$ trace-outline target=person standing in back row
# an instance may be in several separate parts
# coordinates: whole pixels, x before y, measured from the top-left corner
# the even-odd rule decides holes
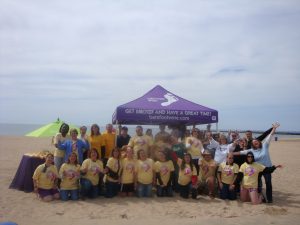
[[[103,160],[104,167],[105,167],[108,160],[111,156],[111,153],[114,148],[115,148],[116,144],[116,135],[114,131],[113,133],[113,128],[112,124],[107,124],[106,127],[106,131],[102,134],[102,138],[104,146],[105,152]]]
[[[131,138],[129,142],[128,146],[132,147],[134,151],[134,158],[137,159],[137,154],[138,150],[144,150],[147,156],[147,158],[150,154],[150,148],[153,144],[151,138],[146,135],[143,134],[143,130],[142,126],[137,126],[136,129],[136,135]]]
[[[128,145],[129,141],[131,137],[132,136],[128,135],[128,128],[125,126],[124,125],[121,129],[120,135],[117,136],[117,147],[120,149],[122,149],[123,146]]]
[[[54,164],[59,172],[61,166],[64,162],[65,153],[64,151],[59,149],[58,146],[58,142],[63,143],[68,139],[70,139],[70,136],[68,135],[69,129],[69,125],[65,123],[63,123],[60,128],[59,131],[60,132],[56,134],[53,140],[53,142],[56,148],[54,152]]]

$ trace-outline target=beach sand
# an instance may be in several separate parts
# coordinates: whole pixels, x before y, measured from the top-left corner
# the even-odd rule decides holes
[[[8,188],[15,174],[23,154],[30,152],[38,152],[42,150],[49,150],[53,149],[50,138],[10,137],[0,136],[0,222],[5,221],[13,221],[21,225],[26,225],[41,224],[45,225],[62,224],[66,225],[71,224],[77,225],[82,224],[90,225],[93,224],[132,224],[142,224],[146,225],[151,224],[179,225],[187,224],[191,225],[202,224],[269,224],[299,224],[300,216],[300,180],[299,176],[300,172],[299,160],[300,140],[292,141],[284,141],[272,142],[270,148],[271,157],[275,165],[280,164],[284,165],[284,169],[277,169],[273,174],[273,186],[274,204],[263,204],[254,206],[249,203],[242,203],[239,201],[223,201],[217,198],[212,200],[205,196],[201,196],[196,200],[189,199],[183,200],[177,196],[173,198],[160,198],[154,197],[150,199],[126,198],[117,197],[113,199],[107,199],[100,197],[95,200],[68,202],[55,201],[50,203],[41,202],[34,193],[26,193]]]

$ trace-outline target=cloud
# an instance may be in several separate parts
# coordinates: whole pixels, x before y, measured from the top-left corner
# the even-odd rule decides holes
[[[299,54],[300,50],[298,25],[300,8],[297,1],[191,1],[187,4],[181,1],[153,1],[149,2],[133,1],[57,1],[45,2],[12,0],[0,2],[0,121],[5,122],[23,122],[24,118],[30,123],[42,123],[62,112],[66,117],[74,119],[73,123],[83,123],[100,120],[104,125],[109,119],[116,106],[127,102],[142,95],[158,84],[185,98],[212,108],[220,109],[220,126],[228,127],[232,124],[238,123],[242,126],[251,126],[256,118],[249,111],[262,111],[264,115],[256,126],[260,127],[267,115],[278,115],[279,119],[290,115],[290,120],[286,122],[288,129],[298,129],[299,119],[285,111],[274,112],[273,107],[287,107],[299,112],[298,99],[300,95],[299,82]],[[47,110],[41,116],[31,116],[40,108]],[[20,107],[27,117],[17,116]],[[232,117],[235,109],[240,115]]]

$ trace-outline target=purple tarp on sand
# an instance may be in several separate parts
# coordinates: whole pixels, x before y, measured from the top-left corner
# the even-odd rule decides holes
[[[168,91],[159,85],[158,85],[141,97],[128,103],[122,105],[117,107],[112,119],[113,124],[134,124],[147,125],[170,124],[184,124],[188,125],[199,124],[203,124],[218,123],[218,111],[189,101],[182,98]]]

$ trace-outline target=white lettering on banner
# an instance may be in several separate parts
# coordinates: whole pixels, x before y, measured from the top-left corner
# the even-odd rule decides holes
[[[163,115],[167,112],[164,110],[155,110],[155,114],[162,115]]]
[[[211,112],[200,112],[200,115],[203,116],[211,116]]]
[[[178,111],[168,110],[167,111],[167,115],[179,115],[179,112]]]
[[[155,115],[153,116],[149,115],[149,119],[152,120],[171,120],[175,121],[174,120],[183,121],[187,121],[191,118],[188,117],[184,117],[172,116],[165,115],[167,116],[158,115]]]
[[[186,109],[185,114],[186,115],[191,115],[198,116],[198,111],[187,111]]]
[[[216,119],[216,116],[212,116],[212,121],[216,121],[217,117]]]
[[[134,109],[125,109],[125,113],[129,114],[134,113]]]
[[[134,112],[136,112],[136,114],[153,114],[154,110],[146,110],[142,109],[138,109]]]

